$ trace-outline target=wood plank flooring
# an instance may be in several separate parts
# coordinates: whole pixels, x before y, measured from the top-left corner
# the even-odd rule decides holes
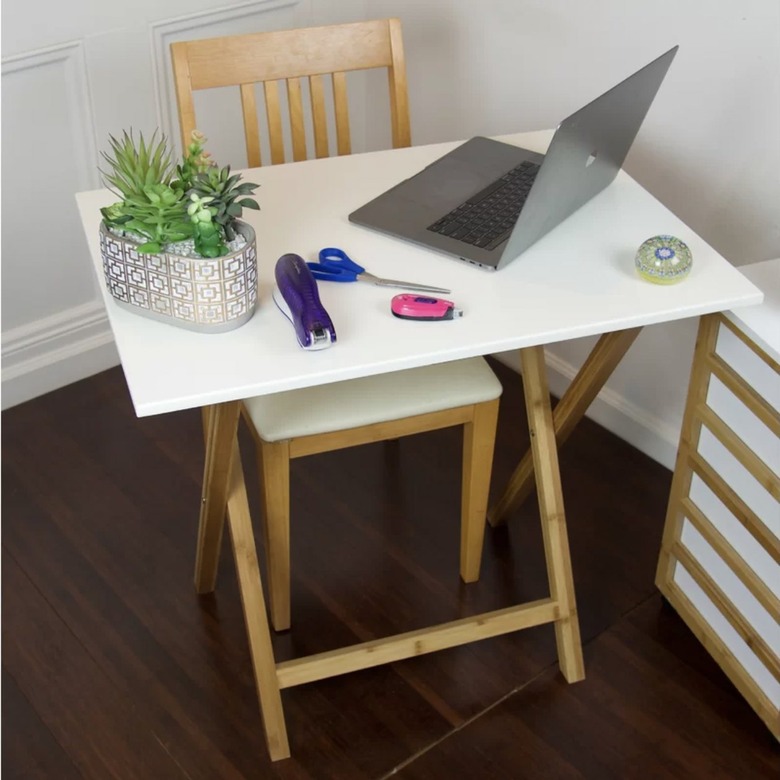
[[[120,369],[113,369],[2,413],[2,778],[158,780],[268,778],[323,780],[478,778],[771,778],[780,776],[779,746],[673,611],[662,604],[653,582],[671,473],[586,419],[561,451],[561,466],[586,667],[586,681],[568,686],[557,669],[552,626],[547,626],[283,691],[293,758],[273,765],[267,759],[229,544],[224,546],[217,591],[198,598],[191,583],[203,461],[198,411],[136,419]],[[296,460],[292,465],[293,628],[273,638],[279,660],[320,651],[548,595],[535,499],[530,499],[504,527],[487,532],[481,581],[465,587],[458,579],[460,432],[448,430]],[[492,491],[496,496],[528,444],[520,378],[498,363],[493,364],[504,385]],[[251,443],[244,432],[242,444],[254,517],[258,508]]]

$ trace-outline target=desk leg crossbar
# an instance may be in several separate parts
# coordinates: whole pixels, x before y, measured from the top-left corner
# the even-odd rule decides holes
[[[290,753],[280,693],[282,689],[543,624],[554,623],[561,671],[569,683],[584,679],[584,666],[576,607],[554,429],[542,346],[521,349],[525,402],[531,436],[531,458],[539,501],[551,597],[413,631],[281,663],[275,662],[256,549],[236,434],[240,402],[230,402],[214,407],[206,417],[208,423],[206,460],[195,578],[199,594],[214,589],[224,519],[227,512],[256,684],[269,753],[272,761],[289,757]]]

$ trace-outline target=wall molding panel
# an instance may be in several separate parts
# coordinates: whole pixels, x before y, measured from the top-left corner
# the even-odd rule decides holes
[[[93,115],[93,106],[90,94],[89,81],[84,42],[79,39],[50,47],[3,58],[1,65],[3,78],[22,72],[60,63],[64,73],[70,110],[68,116],[70,134],[73,139],[79,139],[80,143],[74,144],[70,150],[76,158],[78,170],[83,172],[84,180],[81,184],[83,189],[95,188],[99,186],[99,179],[97,171],[99,157]]]
[[[8,96],[41,90],[41,94],[61,97],[51,118],[57,125],[56,140],[41,149],[39,135],[9,132],[12,124],[4,122],[5,142],[13,144],[18,156],[3,166],[3,185],[9,192],[22,186],[25,181],[50,182],[54,186],[38,188],[36,196],[37,211],[47,214],[46,230],[63,240],[50,286],[42,288],[45,307],[54,314],[41,313],[42,302],[37,294],[25,299],[20,290],[33,278],[39,278],[51,260],[28,253],[22,236],[32,229],[41,230],[28,200],[4,199],[4,223],[20,225],[19,236],[9,230],[3,238],[3,282],[6,294],[6,321],[13,324],[2,333],[2,409],[15,405],[116,364],[117,356],[98,290],[88,263],[80,227],[72,222],[69,211],[76,212],[70,193],[99,186],[97,146],[84,40],[74,40],[2,59],[3,88]],[[67,159],[68,164],[57,168],[58,159]]]

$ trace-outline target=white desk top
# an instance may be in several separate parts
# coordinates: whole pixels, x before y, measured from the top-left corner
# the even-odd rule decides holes
[[[750,335],[754,342],[758,344],[771,356],[780,362],[780,258],[756,263],[740,267],[740,271],[766,294],[763,302],[760,306],[737,307],[727,315]]]
[[[262,211],[247,210],[244,215],[257,231],[259,305],[251,322],[229,333],[205,336],[140,317],[117,306],[105,288],[98,244],[99,208],[116,200],[106,189],[78,194],[76,198],[137,415],[144,416],[292,389],[679,319],[761,302],[759,290],[623,171],[612,185],[507,267],[493,273],[348,223],[349,212],[424,167],[457,144],[449,143],[265,167],[245,173],[245,179],[261,184],[256,196]],[[453,289],[450,297],[465,313],[461,319],[443,322],[400,321],[390,314],[389,303],[394,291],[362,284],[319,283],[321,298],[337,329],[338,342],[329,349],[311,353],[299,349],[291,326],[270,300],[277,257],[291,251],[313,261],[325,246],[338,246],[374,274]],[[674,234],[690,245],[695,263],[688,279],[676,285],[662,286],[642,281],[634,271],[634,253],[644,239],[660,233]],[[511,136],[503,139],[536,151],[546,150],[550,131]]]

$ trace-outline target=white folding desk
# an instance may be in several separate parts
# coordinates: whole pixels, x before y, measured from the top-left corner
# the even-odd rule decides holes
[[[358,206],[421,169],[456,144],[441,144],[273,166],[246,172],[245,179],[261,184],[257,194],[262,210],[245,214],[257,232],[259,307],[251,321],[233,332],[206,336],[144,319],[116,306],[103,285],[98,238],[99,208],[115,200],[107,190],[79,193],[77,201],[136,413],[143,416],[196,407],[210,407],[195,584],[200,593],[213,590],[226,505],[258,690],[270,755],[274,760],[290,755],[279,689],[544,623],[554,622],[561,670],[571,683],[584,676],[555,441],[564,439],[643,326],[759,303],[763,294],[624,172],[606,190],[505,269],[492,273],[348,223],[347,215]],[[497,523],[522,496],[535,472],[550,584],[550,598],[276,665],[274,660],[236,436],[241,398],[520,348],[532,448],[490,516]],[[298,348],[291,326],[270,301],[277,257],[291,251],[311,261],[324,246],[339,246],[374,274],[450,288],[464,318],[442,323],[399,321],[389,313],[390,291],[366,285],[320,284],[321,297],[334,322],[339,340],[332,348],[311,354]],[[695,261],[690,278],[675,286],[658,286],[642,281],[634,272],[633,255],[642,240],[659,233],[675,234],[689,244]],[[542,350],[545,344],[595,334],[603,336],[552,416]],[[503,139],[543,153],[552,135],[547,130]]]

